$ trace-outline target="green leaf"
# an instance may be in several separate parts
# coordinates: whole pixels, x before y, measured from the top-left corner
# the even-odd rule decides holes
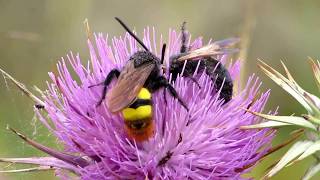
[[[289,163],[294,160],[299,156],[314,143],[311,141],[298,141],[293,145],[273,168],[268,172],[266,176],[269,177],[273,176],[274,175],[287,165]]]
[[[316,174],[320,171],[320,163],[318,162],[316,162],[312,165],[311,165],[302,178],[302,180],[308,180],[310,179]]]

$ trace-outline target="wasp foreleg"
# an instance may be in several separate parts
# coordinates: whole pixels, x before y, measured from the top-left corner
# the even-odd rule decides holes
[[[118,69],[114,69],[110,71],[103,83],[104,88],[103,86],[102,96],[98,103],[97,102],[97,106],[100,106],[103,101],[104,100],[106,96],[107,88],[112,81],[114,77],[118,78],[120,74],[120,71]],[[102,84],[101,82],[100,84]]]
[[[168,89],[170,93],[173,97],[178,99],[179,102],[188,112],[189,110],[186,104],[185,103],[180,97],[174,88],[167,80],[165,77],[162,76],[158,78],[158,87],[161,88],[159,87],[164,87]]]

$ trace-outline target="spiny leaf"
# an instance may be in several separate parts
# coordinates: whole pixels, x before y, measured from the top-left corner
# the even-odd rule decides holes
[[[317,61],[317,64],[313,59],[309,57],[309,61],[311,65],[313,72],[314,78],[315,76],[317,86],[319,89],[320,91],[320,68],[319,61]]]
[[[283,62],[284,61],[280,61],[282,66],[283,66],[283,67],[290,82],[294,83],[296,86],[297,84],[293,77],[289,71],[288,69]]]
[[[320,171],[320,163],[318,162],[316,162],[312,165],[311,165],[302,178],[302,180],[308,180],[310,179],[316,174]]]
[[[274,167],[267,173],[266,177],[270,177],[274,175],[287,165],[289,163],[294,160],[300,155],[308,148],[312,145],[312,142],[310,141],[299,141],[295,143],[286,153]]]
[[[306,91],[301,87],[299,85],[294,79],[290,73],[288,69],[282,61],[281,62],[281,63],[284,69],[289,80],[293,85],[292,87],[297,89],[297,91],[301,93],[306,100],[307,102],[311,107],[313,109],[316,111],[319,111],[320,99],[316,96],[312,95],[314,94],[309,93]]]
[[[302,114],[301,116],[305,119],[315,124],[320,125],[320,119],[311,115],[307,114]]]
[[[302,154],[296,161],[299,161],[315,153],[320,150],[320,140],[319,140],[315,142]]]
[[[312,102],[305,98],[304,94],[307,92],[301,88],[293,79],[293,78],[284,64],[283,65],[287,75],[289,79],[288,79],[281,74],[277,71],[259,59],[260,63],[260,64],[258,65],[267,76],[268,76],[276,83],[291,95],[309,112],[312,114],[316,113],[320,115],[320,112],[318,108]]]
[[[284,142],[283,143],[273,147],[267,150],[267,152],[256,161],[246,165],[241,168],[236,169],[235,171],[238,172],[242,172],[242,171],[251,167],[257,163],[257,162],[261,161],[266,157],[275,152],[276,152],[289,144],[293,142],[300,137],[303,133],[304,132],[303,129],[298,130],[295,134],[294,132],[293,136],[290,139]]]
[[[258,124],[243,126],[239,127],[242,129],[254,129],[269,128],[280,127],[294,125],[292,124],[286,123],[275,121],[266,121],[268,122],[263,122]]]
[[[316,131],[316,127],[313,124],[301,117],[293,116],[277,116],[264,114],[255,112],[249,110],[245,110],[257,116],[274,121],[290,124],[295,125],[301,127],[308,128],[314,131]]]
[[[312,107],[313,108],[315,108],[320,109],[320,99],[316,96],[310,93],[306,92],[304,92],[303,95],[308,101]]]

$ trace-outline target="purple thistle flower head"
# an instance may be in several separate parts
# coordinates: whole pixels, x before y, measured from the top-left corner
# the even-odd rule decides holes
[[[258,95],[258,91],[261,84],[258,78],[253,75],[249,78],[245,87],[237,92],[229,102],[224,104],[219,97],[219,90],[215,90],[214,81],[205,73],[200,73],[195,76],[201,88],[188,78],[178,77],[173,86],[188,106],[189,112],[174,98],[168,94],[164,95],[164,88],[152,93],[154,131],[152,137],[142,142],[136,142],[129,137],[121,113],[111,113],[104,100],[100,106],[95,106],[101,97],[103,86],[88,88],[89,86],[103,82],[110,71],[115,68],[121,70],[131,56],[140,49],[136,41],[127,33],[122,37],[109,39],[102,34],[95,34],[94,40],[87,40],[90,52],[90,61],[85,64],[80,60],[80,56],[71,53],[57,64],[58,74],[49,73],[52,82],[48,82],[48,88],[44,96],[44,106],[49,116],[45,116],[36,108],[36,112],[43,123],[58,139],[64,146],[64,152],[50,152],[43,150],[53,156],[46,159],[30,159],[29,163],[53,166],[60,177],[64,178],[63,170],[71,171],[83,179],[216,179],[227,178],[242,179],[241,175],[251,170],[251,165],[256,163],[265,154],[274,134],[269,129],[259,130],[243,130],[238,127],[262,122],[260,118],[244,111],[241,107],[248,108],[255,112],[262,112],[269,95],[269,91]],[[156,37],[154,29],[145,28],[143,42],[153,54],[160,58],[161,54],[160,49],[164,41],[161,34],[160,42]],[[168,67],[170,56],[178,54],[181,45],[180,34],[170,29],[165,60]],[[227,67],[232,79],[236,79],[241,68],[238,60]],[[202,40],[200,37],[187,45],[194,49],[202,47]],[[223,55],[217,58],[222,64],[226,63],[227,56]],[[169,80],[170,74],[166,73],[165,75]],[[108,89],[109,91],[114,84],[115,80]],[[239,89],[239,85],[235,83],[235,87]],[[75,73],[76,77],[71,75]]]

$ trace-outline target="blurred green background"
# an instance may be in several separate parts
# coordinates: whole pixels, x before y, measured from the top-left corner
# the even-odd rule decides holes
[[[139,1],[99,0],[71,0],[67,1],[59,0],[0,0],[0,67],[4,69],[29,87],[36,85],[43,89],[46,89],[47,72],[53,70],[57,61],[71,50],[80,53],[83,61],[89,58],[83,21],[87,17],[93,31],[109,33],[111,36],[123,34],[123,30],[112,17],[117,16],[122,17],[130,26],[134,26],[139,33],[147,25],[156,27],[157,31],[166,34],[169,28],[178,28],[180,24],[184,20],[188,22],[187,27],[194,37],[203,36],[205,41],[211,37],[219,39],[240,35],[245,23],[246,15],[256,21],[254,30],[250,33],[251,43],[248,49],[248,56],[246,60],[245,75],[257,73],[263,81],[263,89],[272,88],[272,93],[267,109],[273,109],[279,105],[281,114],[288,115],[293,113],[300,114],[305,112],[298,103],[258,70],[256,64],[259,57],[280,71],[280,60],[284,61],[292,72],[297,81],[307,90],[318,95],[317,91],[307,59],[308,56],[316,58],[320,57],[320,52],[317,47],[320,42],[320,20],[320,1],[316,0],[279,0],[257,1],[235,0],[223,1],[219,0],[179,1],[164,0],[160,1],[143,0]],[[4,79],[0,77],[0,157],[22,157],[44,155],[27,145],[6,129],[7,124],[21,130],[29,136],[44,144],[55,147],[55,140],[48,132],[34,117],[32,102],[11,84],[6,85]],[[311,158],[284,170],[271,179],[300,179],[307,167],[312,162]],[[51,171],[38,173],[0,174],[0,179],[56,179]],[[261,177],[266,168],[278,159],[286,151],[283,149],[265,160],[262,164],[255,168],[252,174],[257,178]],[[293,129],[282,129],[273,143],[278,144],[289,137],[289,132]],[[0,165],[1,169],[5,168],[5,164]],[[250,6],[255,8],[250,11]]]

